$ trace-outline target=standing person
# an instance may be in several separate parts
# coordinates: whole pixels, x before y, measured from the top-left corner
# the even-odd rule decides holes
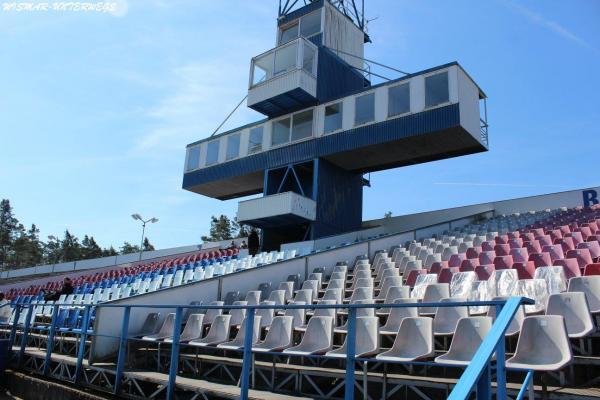
[[[257,254],[260,247],[260,242],[258,234],[255,229],[252,229],[252,230],[248,238],[248,244],[249,254],[253,256]]]
[[[4,292],[0,292],[0,323],[6,323],[9,321],[12,311],[11,309],[10,304],[5,298]]]

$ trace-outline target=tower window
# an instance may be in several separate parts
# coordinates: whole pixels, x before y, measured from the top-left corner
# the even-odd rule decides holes
[[[403,114],[410,112],[410,88],[409,83],[399,85],[395,86],[389,88],[388,93],[388,116],[390,117]]]
[[[226,160],[228,160],[236,158],[239,156],[240,138],[240,134],[238,133],[236,134],[232,134],[227,137],[227,143]]]
[[[273,122],[272,143],[273,146],[279,145],[290,141],[290,135],[291,119],[290,117],[279,120]]]
[[[325,114],[324,133],[330,133],[338,130],[342,128],[342,120],[343,114],[342,115],[343,106],[343,102],[332,104],[325,107]]]
[[[186,168],[186,171],[190,171],[198,168],[199,167],[200,159],[200,148],[201,147],[197,146],[196,147],[192,147],[188,149],[188,156]]]
[[[209,142],[207,146],[207,150],[206,163],[207,167],[209,165],[215,164],[218,162],[219,150],[219,140],[214,140],[216,141]]]
[[[313,117],[313,113],[312,108],[311,110],[305,111],[298,113],[293,116],[292,141],[298,140],[312,136]]]
[[[448,72],[443,72],[438,74],[432,75],[425,78],[425,104],[426,108],[431,107],[448,102],[449,98]]]
[[[321,10],[319,10],[303,16],[291,23],[280,28],[279,46],[291,41],[300,36],[307,38],[315,35],[321,32]]]
[[[370,122],[374,121],[375,110],[374,109],[374,93],[370,93],[365,95],[359,96],[355,98],[355,125],[361,125]]]
[[[260,127],[251,128],[249,134],[249,144],[248,153],[254,153],[258,152],[262,150],[263,132],[263,126],[258,126]]]

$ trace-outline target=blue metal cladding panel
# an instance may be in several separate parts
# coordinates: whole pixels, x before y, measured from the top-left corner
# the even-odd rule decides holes
[[[321,46],[323,41],[323,35],[324,34],[320,33],[318,34],[317,34],[308,38],[308,40],[317,46]]]
[[[380,144],[460,126],[459,108],[458,103],[446,106],[404,117],[389,120],[294,144],[278,148],[199,170],[184,174],[183,188],[190,188],[194,186],[260,171],[283,166],[322,157],[371,145]]]
[[[362,174],[350,172],[336,166],[321,158],[318,163],[318,174],[317,217],[311,233],[313,239],[344,232],[359,229],[362,222]]]
[[[297,9],[293,11],[282,17],[278,22],[278,27],[292,21],[303,16],[312,12],[324,6],[324,0],[317,0],[310,3],[303,7]]]
[[[365,77],[326,47],[320,46],[318,52],[317,87],[317,99],[322,103],[344,96],[349,93],[365,88]]]
[[[252,105],[251,108],[272,118],[299,110],[310,106],[316,104],[316,99],[300,88],[296,88],[288,92],[281,94],[269,99]]]

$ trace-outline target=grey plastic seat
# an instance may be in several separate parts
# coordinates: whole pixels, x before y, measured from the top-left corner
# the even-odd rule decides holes
[[[339,273],[343,273],[345,277],[345,274],[346,276],[348,270],[348,266],[344,264],[345,265],[338,265],[334,266],[333,271],[332,269],[332,274]]]
[[[284,290],[284,298],[286,302],[292,299],[293,298],[294,290],[294,282],[290,281],[285,281],[287,282],[281,282],[278,286],[278,290]]]
[[[312,317],[309,322],[305,333],[299,345],[285,349],[282,353],[299,355],[320,354],[326,353],[331,350],[333,345],[333,317]]]
[[[334,322],[334,326],[335,326],[337,315],[337,310],[339,309],[333,308],[319,308],[314,310],[313,316],[319,317],[322,316],[327,316],[332,317]],[[337,301],[333,300],[321,300],[316,304],[325,305],[335,305]],[[306,331],[307,327],[307,323],[300,326],[294,327],[295,330],[300,331]]]
[[[434,344],[432,323],[432,319],[427,317],[407,317],[402,320],[393,345],[391,349],[376,356],[377,359],[384,360],[405,362],[432,357],[434,354]]]
[[[390,312],[385,324],[380,328],[380,334],[385,335],[396,335],[400,328],[401,322],[406,318],[414,317],[418,317],[418,307],[396,307],[394,308],[390,308]],[[417,299],[407,298],[398,298],[393,301],[394,304],[409,304],[411,303],[416,304],[418,303]]]
[[[342,302],[343,297],[343,293],[341,288],[336,288],[330,289],[328,288],[323,295],[323,297],[319,299],[320,301],[325,300],[335,300],[336,304],[341,304]]]
[[[346,276],[346,274],[342,272],[336,272],[332,273],[328,282],[328,286],[330,285],[332,281],[340,280],[343,282],[345,282]]]
[[[385,298],[383,302],[385,304],[389,304],[393,303],[397,299],[406,299],[410,298],[410,288],[407,286],[391,286],[388,290]],[[383,307],[379,309],[375,312],[379,315],[384,315],[390,313],[390,307]]]
[[[366,307],[364,308],[357,308],[355,313],[357,318],[360,317],[370,317],[375,316],[375,308],[371,307]],[[334,329],[336,333],[347,333],[348,320],[343,325]],[[357,300],[349,304],[374,304],[374,302],[371,298],[366,300]],[[345,310],[343,311],[338,311],[340,314],[348,312]]]
[[[297,290],[299,286],[300,274],[291,274],[290,276],[289,274],[286,280],[294,283],[294,290]]]
[[[521,329],[522,323],[525,317],[525,313],[522,306],[519,307],[507,329],[504,336],[512,336],[519,333]],[[495,321],[496,317],[496,306],[490,306],[487,315],[492,318],[492,321]],[[496,297],[491,300],[507,300],[509,297]]]
[[[240,291],[230,291],[229,293],[228,291],[224,299],[224,305],[232,305],[234,302],[239,300],[240,293],[238,292]]]
[[[291,316],[293,319],[292,329],[305,325],[306,315],[306,309],[285,309],[285,316]],[[305,305],[305,302],[294,302],[290,304],[301,305]],[[271,325],[274,323],[276,316]]]
[[[330,280],[327,286],[326,290],[329,289],[345,289],[345,284],[343,279],[334,279]]]
[[[459,320],[448,352],[435,358],[435,362],[440,364],[457,365],[468,365],[472,359],[483,340],[491,328],[492,322],[491,317],[473,317],[463,318]]]
[[[274,317],[272,323],[264,341],[260,342],[253,346],[252,350],[258,352],[280,351],[292,346],[292,326],[295,319],[291,316],[285,315],[287,316],[280,316]]]
[[[180,336],[179,341],[183,343],[198,339],[202,337],[202,322],[205,314],[191,314],[188,318],[183,331]],[[163,340],[168,343],[172,343],[172,337],[170,337]]]
[[[379,325],[379,319],[376,317],[361,317],[356,318],[355,335],[355,357],[361,357],[375,354],[379,352],[379,335],[378,331]],[[324,355],[337,358],[346,358],[347,354],[347,346],[349,338],[347,334],[342,347],[329,351]]]
[[[229,340],[230,323],[231,315],[226,314],[216,316],[207,334],[204,338],[193,340],[189,342],[190,345],[199,346],[212,346],[220,344],[225,342]]]
[[[261,292],[262,293],[261,298],[261,299],[268,298],[269,294],[270,296],[271,288],[271,282],[264,282],[259,284],[257,290]]]
[[[379,293],[374,299],[378,301],[382,301],[386,299],[388,289],[393,286],[402,286],[402,277],[398,276],[391,276],[383,279],[383,280],[379,287]]]
[[[247,303],[247,305],[252,306],[257,305],[259,304],[261,300],[262,292],[257,290],[258,291],[248,291],[246,295],[245,300]]]
[[[175,313],[168,313],[159,331],[155,334],[144,336],[143,335],[142,340],[155,341],[165,339],[173,336],[174,328]]]
[[[531,316],[524,319],[514,356],[506,360],[506,368],[531,369],[537,371],[553,371],[558,370],[570,363],[573,357],[563,316],[549,315],[543,316]]]
[[[242,349],[244,346],[245,336],[247,328],[247,318],[244,318],[240,327],[234,339],[230,341],[222,343],[217,345],[218,348],[231,349]],[[259,341],[260,335],[261,316],[255,315],[254,318],[253,330],[252,341],[252,347]]]
[[[301,289],[302,290],[310,289],[311,291],[312,299],[313,301],[317,300],[318,296],[318,288],[319,290],[318,281],[316,280],[307,280],[303,282]]]
[[[308,279],[309,280],[315,280],[319,283],[318,284],[317,286],[319,290],[322,286],[322,284],[323,278],[322,280],[323,273],[317,272],[313,272],[309,274]]]
[[[569,280],[568,291],[571,292],[582,292],[585,294],[591,314],[596,314],[600,313],[600,275],[595,276],[588,276],[574,277]]]
[[[261,316],[260,326],[263,328],[269,326],[270,326],[274,317],[274,308],[264,308],[266,309],[261,308],[256,310],[255,315],[260,316]],[[264,301],[259,304],[262,305],[266,305],[273,306],[277,304],[273,301]]]
[[[439,336],[443,336],[454,335],[455,332],[460,319],[469,317],[468,307],[438,307],[433,320],[433,327],[434,335]],[[468,300],[465,298],[458,298],[446,298],[440,299],[440,302],[446,303],[451,302],[463,302]]]
[[[212,324],[215,319],[219,316],[222,315],[223,311],[222,309],[207,309],[205,316],[203,320],[203,325],[208,325]],[[209,303],[209,305],[214,306],[223,306],[224,301],[213,301]]]
[[[552,294],[548,299],[548,303],[546,311],[546,315],[559,315],[564,318],[567,331],[569,338],[581,338],[589,334],[594,331],[594,324],[586,299],[585,294],[581,292],[567,292],[565,293]]]
[[[228,312],[231,316],[230,325],[233,326],[238,326],[242,323],[245,318],[247,309],[232,309]],[[232,304],[234,305],[238,305],[243,306],[247,305],[247,301],[236,301]]]
[[[285,303],[285,290],[281,290],[277,289],[278,290],[273,290],[269,296],[268,300],[273,302],[277,305],[284,305]]]
[[[138,336],[142,336],[154,334],[158,330],[158,326],[160,318],[160,313],[149,313],[146,317],[141,329],[139,332]]]
[[[445,283],[438,283],[434,284],[430,284],[426,286],[423,297],[421,301],[424,303],[432,303],[439,302],[442,298],[446,298],[450,297],[450,289],[449,284]],[[437,308],[435,307],[419,307],[419,314],[425,316],[435,315]]]

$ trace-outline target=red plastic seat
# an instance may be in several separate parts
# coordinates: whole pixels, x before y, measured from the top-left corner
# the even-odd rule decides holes
[[[589,241],[581,243],[577,244],[577,249],[587,249],[589,250],[592,257],[593,258],[598,259],[600,256],[600,243],[596,241]]]
[[[511,248],[509,244],[498,244],[496,245],[495,245],[493,250],[495,251],[497,257],[498,256],[504,256],[509,255],[510,251]]]
[[[507,234],[503,234],[505,235],[500,235],[498,236],[494,239],[496,244],[496,245],[501,244],[508,244],[509,238]]]
[[[462,261],[460,268],[460,272],[474,271],[476,267],[480,265],[479,260],[477,259],[467,259]]]
[[[584,272],[584,276],[599,275],[600,275],[600,263],[596,263],[594,264],[590,264],[585,267]]]
[[[434,262],[431,267],[430,269],[430,273],[435,274],[439,274],[439,271],[443,268],[444,268],[448,267],[448,263],[447,261],[443,261],[441,262]]]
[[[532,240],[534,241],[530,241],[524,242],[524,247],[527,248],[528,252],[531,253],[540,253],[542,250],[541,246],[537,240]]]
[[[566,257],[568,258],[572,258],[577,259],[579,267],[583,269],[586,265],[594,263],[590,252],[588,249],[574,249],[576,250],[572,250],[568,251]]]
[[[575,277],[581,276],[581,270],[578,263],[576,259],[572,258],[566,258],[568,259],[555,260],[553,265],[562,266],[564,270],[566,278],[569,279]]]
[[[508,232],[507,237],[508,235],[508,238],[512,240],[512,239],[516,239],[520,238],[520,234],[521,235],[519,231],[516,231],[512,232]]]
[[[550,254],[550,259],[551,257],[552,262],[559,259],[563,259],[565,257],[561,246],[557,245],[547,245],[543,247],[542,251]]]
[[[440,272],[438,276],[438,283],[450,283],[453,275],[456,273],[460,272],[458,267],[449,267],[447,268],[443,268]]]
[[[575,249],[575,244],[572,237],[563,237],[562,239],[558,239],[554,241],[555,246],[560,244],[563,250],[563,253],[565,253],[569,250],[571,250]]]
[[[533,232],[535,236],[541,236],[545,235],[544,229],[542,228],[536,228],[531,231]]]
[[[478,277],[478,280],[488,280],[491,275],[495,270],[495,267],[492,265],[480,265],[475,268],[475,271]]]
[[[448,267],[460,267],[462,261],[467,259],[466,254],[462,253],[458,253],[460,254],[452,254],[449,259],[447,263]]]
[[[493,241],[486,241],[481,244],[482,251],[486,252],[489,251],[493,251],[494,249],[494,245],[495,245]]]
[[[481,247],[477,246],[477,247],[468,248],[466,252],[467,259],[478,259],[481,252]]]
[[[418,276],[427,274],[428,271],[425,269],[416,269],[410,271],[407,277],[406,284],[406,285],[410,287],[414,287],[414,285],[416,282]]]
[[[582,233],[580,232],[575,232],[577,231],[573,232],[572,232],[566,235],[566,237],[570,237],[573,238],[573,239],[575,246],[582,242],[584,242]]]
[[[553,244],[553,240],[550,235],[545,235],[537,237],[536,238],[536,239],[542,248],[542,250],[544,246],[551,245]]]
[[[535,236],[534,233],[530,232],[525,232],[521,233],[520,237],[523,241],[524,242],[531,241],[535,240]]]
[[[544,266],[550,266],[552,265],[552,261],[549,253],[541,252],[537,253],[530,253],[528,261],[533,261],[535,265],[536,268]]]
[[[484,251],[479,254],[479,261],[480,265],[484,265],[493,264],[496,253],[493,251]]]
[[[558,240],[556,239],[561,239],[563,238],[563,234],[561,230],[559,229],[553,229],[548,232],[548,233],[553,241]]]
[[[589,227],[587,226],[582,226],[578,228],[578,233],[579,231],[582,235],[584,241],[593,233]]]
[[[504,256],[496,256],[493,263],[496,270],[503,269],[511,269],[514,263],[512,256],[508,255]]]
[[[529,254],[526,248],[514,248],[510,250],[509,255],[513,256],[513,261],[516,262],[524,262],[528,261],[529,257]]]

